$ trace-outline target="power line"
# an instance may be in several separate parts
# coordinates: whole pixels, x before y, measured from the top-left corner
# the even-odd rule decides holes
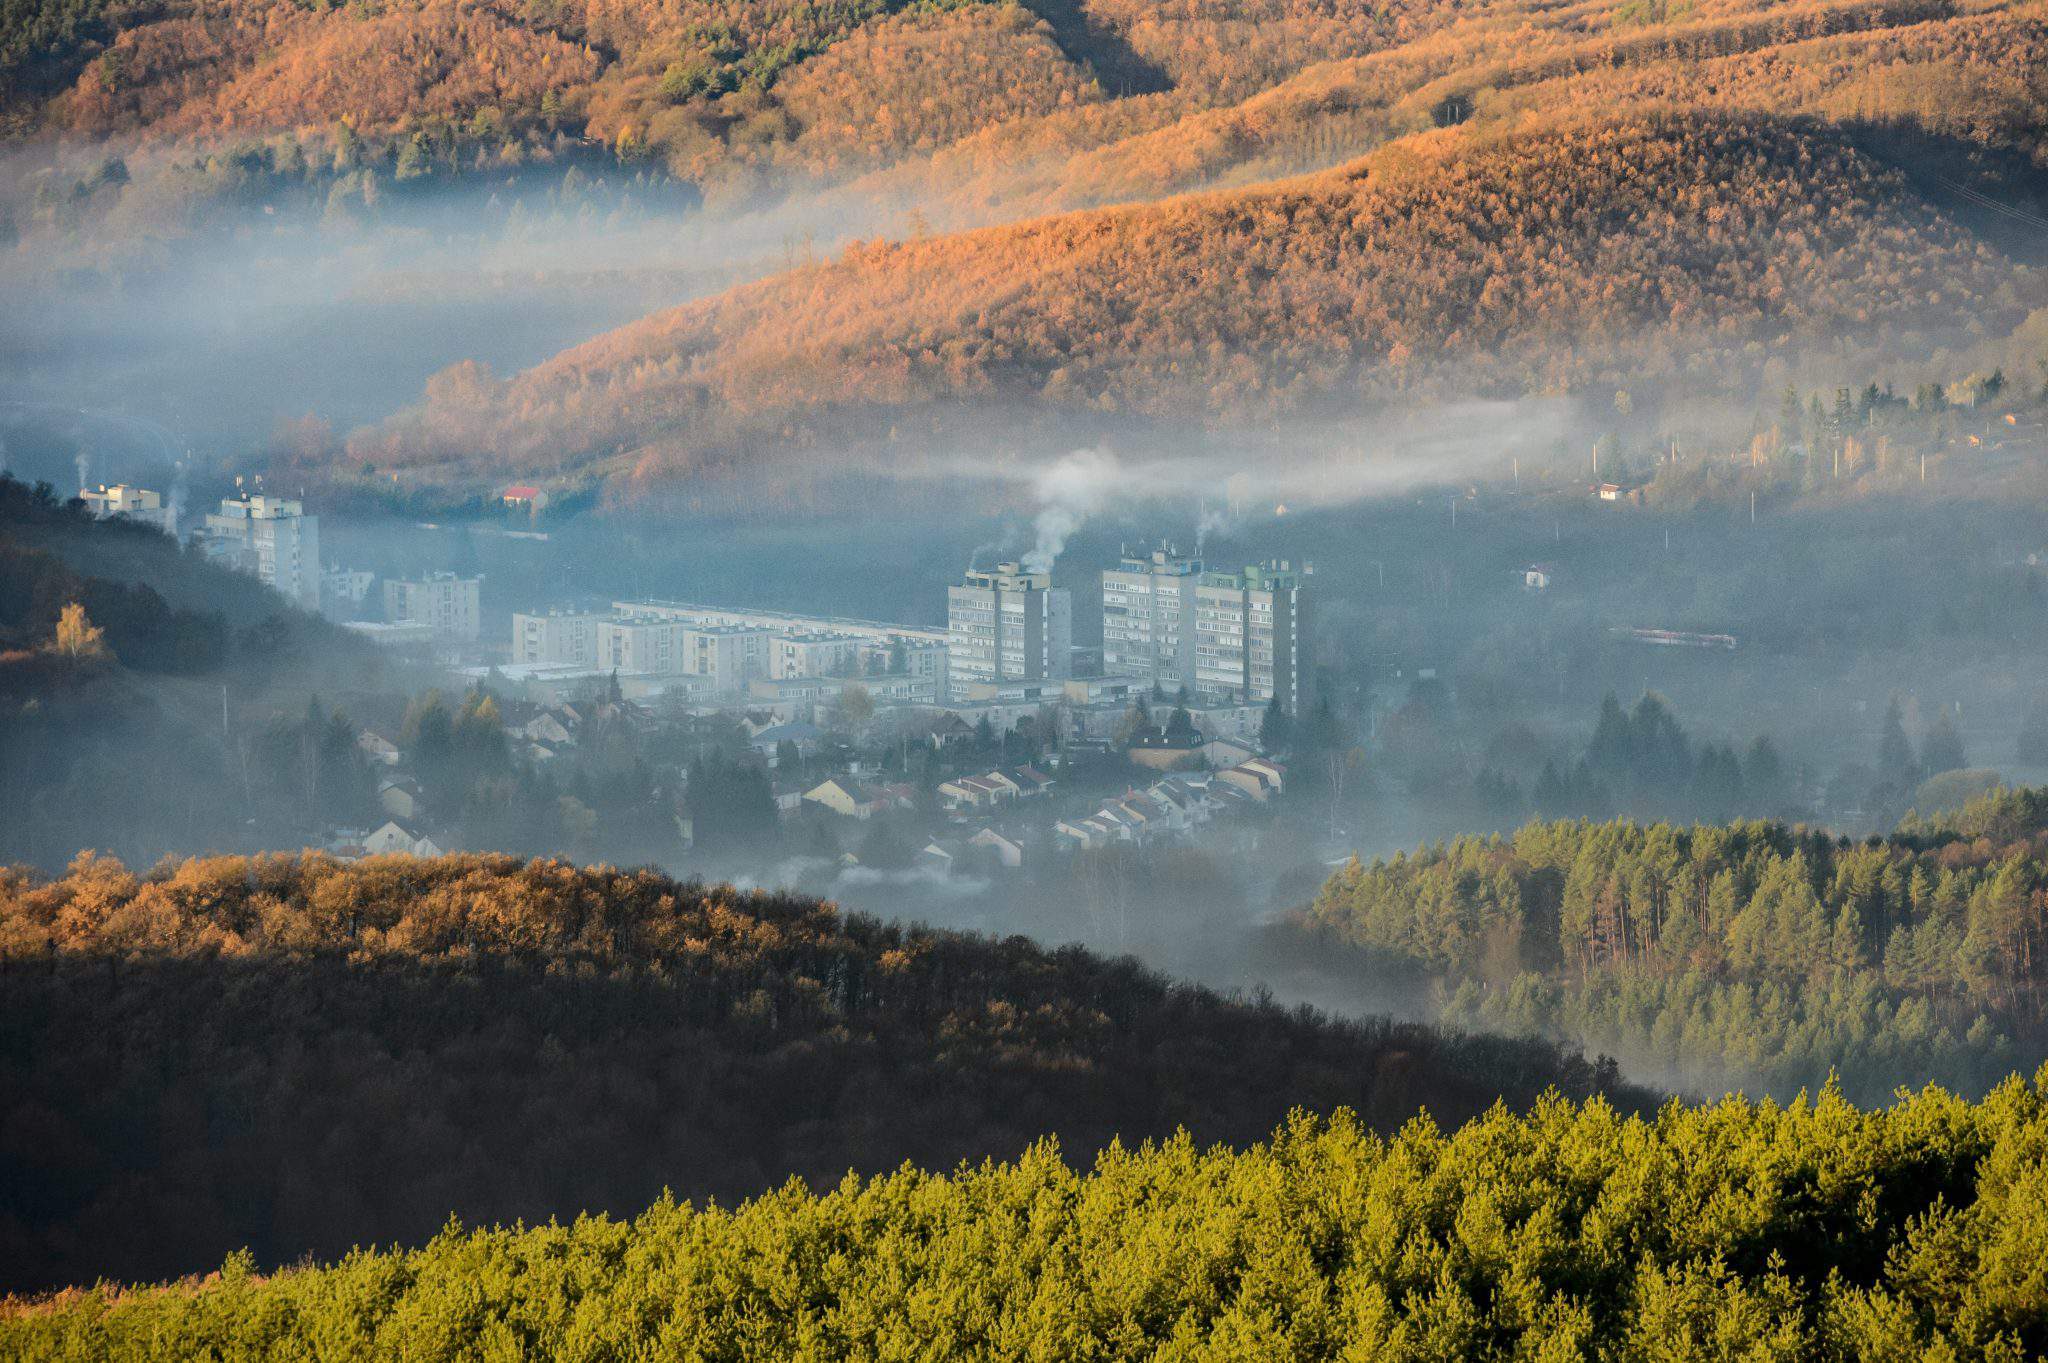
[[[2023,210],[2008,205],[1959,182],[1945,177],[1938,177],[1942,184],[1960,194],[1973,203],[2000,213],[2039,229],[2048,231],[2048,220]]]

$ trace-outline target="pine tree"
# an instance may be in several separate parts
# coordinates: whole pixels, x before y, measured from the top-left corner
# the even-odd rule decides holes
[[[1929,776],[1962,769],[1967,766],[1967,758],[1962,740],[1948,710],[1943,708],[1923,738],[1921,748],[1921,766]]]
[[[2018,734],[2015,747],[2015,756],[2020,762],[2035,763],[2048,763],[2048,702],[2038,695],[2030,704]]]
[[[1785,778],[1782,760],[1774,743],[1767,735],[1758,735],[1751,743],[1742,761],[1741,774],[1745,794],[1756,813],[1776,814],[1785,796],[1784,784]]]
[[[1877,769],[1881,778],[1897,786],[1908,787],[1913,784],[1918,765],[1912,746],[1905,732],[1899,699],[1895,695],[1889,703],[1883,723],[1877,759]]]
[[[1277,694],[1269,703],[1261,719],[1259,738],[1261,746],[1270,752],[1286,750],[1290,745],[1293,733],[1293,720],[1284,708]]]

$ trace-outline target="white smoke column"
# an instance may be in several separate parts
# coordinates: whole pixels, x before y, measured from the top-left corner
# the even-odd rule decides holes
[[[9,445],[5,437],[0,435],[0,475],[6,474],[8,470]]]
[[[186,476],[184,460],[180,459],[174,463],[174,475],[167,502],[168,510],[169,532],[173,539],[178,538],[178,528],[182,521],[184,503],[186,498]]]
[[[1224,530],[1229,526],[1230,518],[1226,512],[1204,504],[1196,532],[1196,552],[1198,557],[1204,552],[1207,539],[1211,533]]]
[[[75,459],[78,491],[83,492],[89,485],[89,476],[91,464],[89,454],[82,448]]]
[[[1081,449],[1064,456],[1037,478],[1034,488],[1041,507],[1035,521],[1036,542],[1022,562],[1028,572],[1049,572],[1069,537],[1105,505],[1124,479],[1116,458],[1104,449]]]

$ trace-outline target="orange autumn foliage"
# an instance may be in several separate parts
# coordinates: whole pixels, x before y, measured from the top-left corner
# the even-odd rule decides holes
[[[1231,423],[1396,397],[1472,391],[1561,391],[1613,370],[1655,374],[1684,363],[1696,380],[1745,374],[1764,354],[1905,320],[1937,328],[1979,314],[2012,268],[1907,189],[1897,175],[1845,145],[1784,125],[1664,115],[1619,123],[1570,121],[1494,137],[1440,131],[1339,170],[1263,187],[1055,217],[944,238],[854,247],[837,259],[665,312],[571,350],[506,384],[488,405],[429,401],[355,443],[355,454],[392,465],[547,468],[632,465],[641,477],[776,456],[779,437],[809,421],[878,432],[912,414],[939,416],[963,401]]]

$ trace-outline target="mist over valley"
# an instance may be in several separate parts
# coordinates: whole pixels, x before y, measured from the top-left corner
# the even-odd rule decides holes
[[[1608,0],[851,3],[23,0],[0,6],[0,1346],[7,1357],[1042,1357],[2014,1359],[2048,1357],[2048,682],[2048,11],[2039,0]]]

